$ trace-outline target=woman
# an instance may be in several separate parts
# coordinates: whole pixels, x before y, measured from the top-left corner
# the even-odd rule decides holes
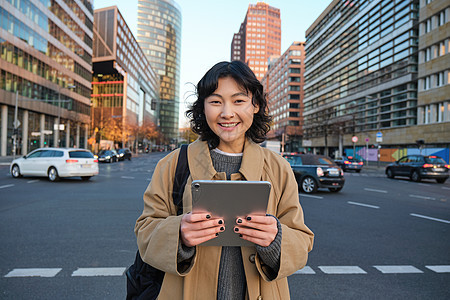
[[[183,196],[183,214],[178,216],[171,198],[171,191],[179,150],[173,151],[158,163],[151,182],[144,195],[144,211],[137,221],[135,229],[140,253],[146,263],[166,272],[158,299],[262,299],[289,299],[287,277],[305,265],[313,243],[313,233],[305,226],[298,196],[298,187],[289,164],[279,155],[258,145],[264,138],[269,129],[270,118],[267,113],[267,104],[262,86],[248,66],[239,61],[218,63],[209,70],[197,85],[197,99],[186,114],[190,118],[193,131],[200,135],[199,139],[188,146],[188,158],[190,174]],[[192,203],[190,185],[193,180],[233,180],[268,181],[272,183],[266,216],[249,216],[237,219],[235,224],[227,224],[208,213],[199,214],[191,213]],[[256,247],[205,247],[197,245],[217,237],[223,230],[232,230],[243,239],[253,242]]]

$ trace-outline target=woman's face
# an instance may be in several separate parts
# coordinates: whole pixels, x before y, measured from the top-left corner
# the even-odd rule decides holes
[[[258,112],[259,107],[252,104],[252,94],[237,84],[235,80],[231,77],[225,77],[218,80],[218,86],[214,93],[205,99],[204,110],[208,125],[215,134],[220,138],[220,142],[218,148],[223,151],[231,153],[239,153],[243,151],[243,147],[245,140],[245,133],[251,126],[253,122],[253,115]]]

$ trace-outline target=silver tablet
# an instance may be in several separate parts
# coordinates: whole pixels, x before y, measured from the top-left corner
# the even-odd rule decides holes
[[[193,212],[199,213],[206,212],[210,212],[214,218],[220,218],[224,220],[225,224],[225,231],[220,233],[218,237],[199,245],[204,246],[253,246],[254,244],[240,238],[238,234],[233,231],[238,217],[244,218],[250,214],[254,214],[265,215],[271,187],[270,182],[264,181],[236,181],[222,180],[218,181],[210,180],[194,180],[191,185]]]

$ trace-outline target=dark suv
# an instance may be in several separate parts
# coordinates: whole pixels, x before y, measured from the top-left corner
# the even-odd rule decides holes
[[[298,184],[302,191],[306,193],[312,193],[316,192],[318,188],[327,188],[332,192],[338,192],[343,188],[345,181],[344,174],[341,168],[334,163],[332,159],[326,156],[309,154],[298,154],[294,155],[290,154],[283,154],[282,156],[289,162],[293,171]]]
[[[439,183],[444,183],[449,176],[450,165],[445,162],[441,157],[435,156],[413,155],[408,155],[391,164],[386,167],[386,173],[387,177],[392,178],[396,176],[404,176],[408,177],[413,181],[419,182],[422,179],[435,179]]]

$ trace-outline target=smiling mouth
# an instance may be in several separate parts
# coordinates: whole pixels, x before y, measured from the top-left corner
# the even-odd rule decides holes
[[[239,123],[240,122],[237,122],[233,123],[219,123],[220,126],[227,128],[229,128],[237,126]]]

